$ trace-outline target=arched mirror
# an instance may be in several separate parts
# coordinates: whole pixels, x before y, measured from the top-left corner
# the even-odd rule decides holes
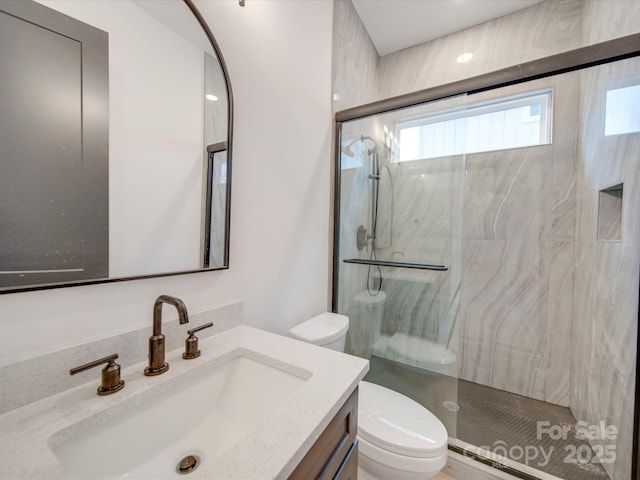
[[[224,62],[212,33],[190,0],[95,0],[80,2],[73,0],[0,0],[0,293],[177,274],[228,268],[232,133],[232,93]]]

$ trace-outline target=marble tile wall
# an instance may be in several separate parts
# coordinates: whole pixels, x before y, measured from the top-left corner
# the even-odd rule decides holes
[[[456,81],[580,47],[582,10],[584,2],[580,0],[546,0],[530,7],[435,40],[382,57],[379,63],[380,98],[386,98]],[[465,51],[475,54],[472,60],[464,64],[457,63],[456,58]]]
[[[338,0],[334,2],[333,75],[334,111],[339,111],[347,108],[372,102],[378,98],[378,56],[367,32],[350,0]]]
[[[564,406],[569,405],[570,354],[566,347],[571,341],[573,274],[573,237],[575,213],[575,173],[577,158],[578,112],[577,74],[567,74],[469,97],[469,102],[551,87],[554,93],[553,144],[542,146],[467,155],[464,197],[464,218],[460,329],[459,371],[461,378]]]
[[[640,263],[640,222],[636,213],[640,210],[640,132],[608,136],[604,136],[604,113],[606,105],[606,91],[621,85],[639,84],[640,60],[631,59],[586,70],[581,73],[581,106],[582,114],[580,152],[577,188],[577,217],[575,251],[574,305],[570,407],[577,419],[593,424],[603,421],[616,427],[619,433],[615,442],[616,462],[603,464],[612,480],[625,480],[629,478],[632,453],[632,431],[638,310],[638,267]],[[599,210],[598,191],[620,183],[624,185],[622,201],[622,227],[620,240],[597,240],[597,229]],[[613,2],[626,12],[629,2]],[[597,38],[603,38],[607,29],[597,31]],[[605,445],[613,443],[604,439],[593,442]],[[595,2],[594,8],[602,7],[601,2]]]
[[[597,43],[640,32],[640,3],[636,0],[589,0],[584,2],[583,13],[583,44],[587,45]]]
[[[377,70],[378,56],[366,30],[350,0],[334,1],[333,74],[334,112],[353,106],[371,102],[377,98],[378,92]],[[371,143],[357,140],[363,135],[379,138],[379,130],[375,119],[343,124],[341,140],[343,146],[351,145],[354,157],[343,155],[340,186],[341,200],[340,212],[341,216],[339,254],[340,259],[351,258],[369,258],[370,248],[359,250],[356,245],[356,234],[358,226],[362,225],[370,230],[371,184],[367,177],[369,170],[367,151]],[[368,356],[370,349],[358,345],[368,344],[374,329],[367,318],[374,307],[369,303],[376,298],[370,298],[366,288],[369,270],[365,266],[342,264],[340,268],[338,311],[350,315],[352,326],[348,340],[349,350]],[[367,340],[351,341],[356,332]]]
[[[379,58],[350,0],[339,0],[335,2],[334,65],[334,91],[340,98],[334,103],[336,111],[377,100],[452,82],[599,42],[640,32],[640,3],[636,0],[546,0],[527,8],[444,37],[391,54]],[[464,64],[455,63],[456,57],[464,52],[474,52],[474,59]]]

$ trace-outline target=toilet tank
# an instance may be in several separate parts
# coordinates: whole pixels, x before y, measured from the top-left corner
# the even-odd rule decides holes
[[[349,326],[349,319],[347,316],[330,312],[326,312],[303,322],[289,330],[289,336],[296,339],[335,350],[344,352],[346,336]]]

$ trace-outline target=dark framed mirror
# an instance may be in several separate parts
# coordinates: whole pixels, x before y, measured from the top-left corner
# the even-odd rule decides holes
[[[224,59],[209,27],[191,0],[140,0],[104,1],[0,0],[0,135],[0,293],[6,293],[224,269],[229,267],[229,241],[233,108],[232,91]]]

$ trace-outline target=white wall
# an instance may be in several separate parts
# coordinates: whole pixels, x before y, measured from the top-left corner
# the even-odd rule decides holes
[[[283,334],[292,325],[327,309],[330,187],[332,2],[321,1],[249,1],[242,9],[236,0],[200,1],[196,3],[214,31],[227,63],[234,91],[235,117],[230,269],[226,271],[24,293],[0,295],[0,362],[139,325],[151,325],[152,304],[157,295],[165,293],[181,297],[192,312],[233,298],[245,301],[245,323]]]
[[[174,31],[132,2],[40,0],[44,5],[109,33],[109,277],[117,277],[196,269],[200,262],[201,222],[201,194],[203,157],[204,49]],[[196,19],[188,17],[187,28],[197,27]],[[164,228],[165,220],[169,215],[173,220],[171,228]]]

